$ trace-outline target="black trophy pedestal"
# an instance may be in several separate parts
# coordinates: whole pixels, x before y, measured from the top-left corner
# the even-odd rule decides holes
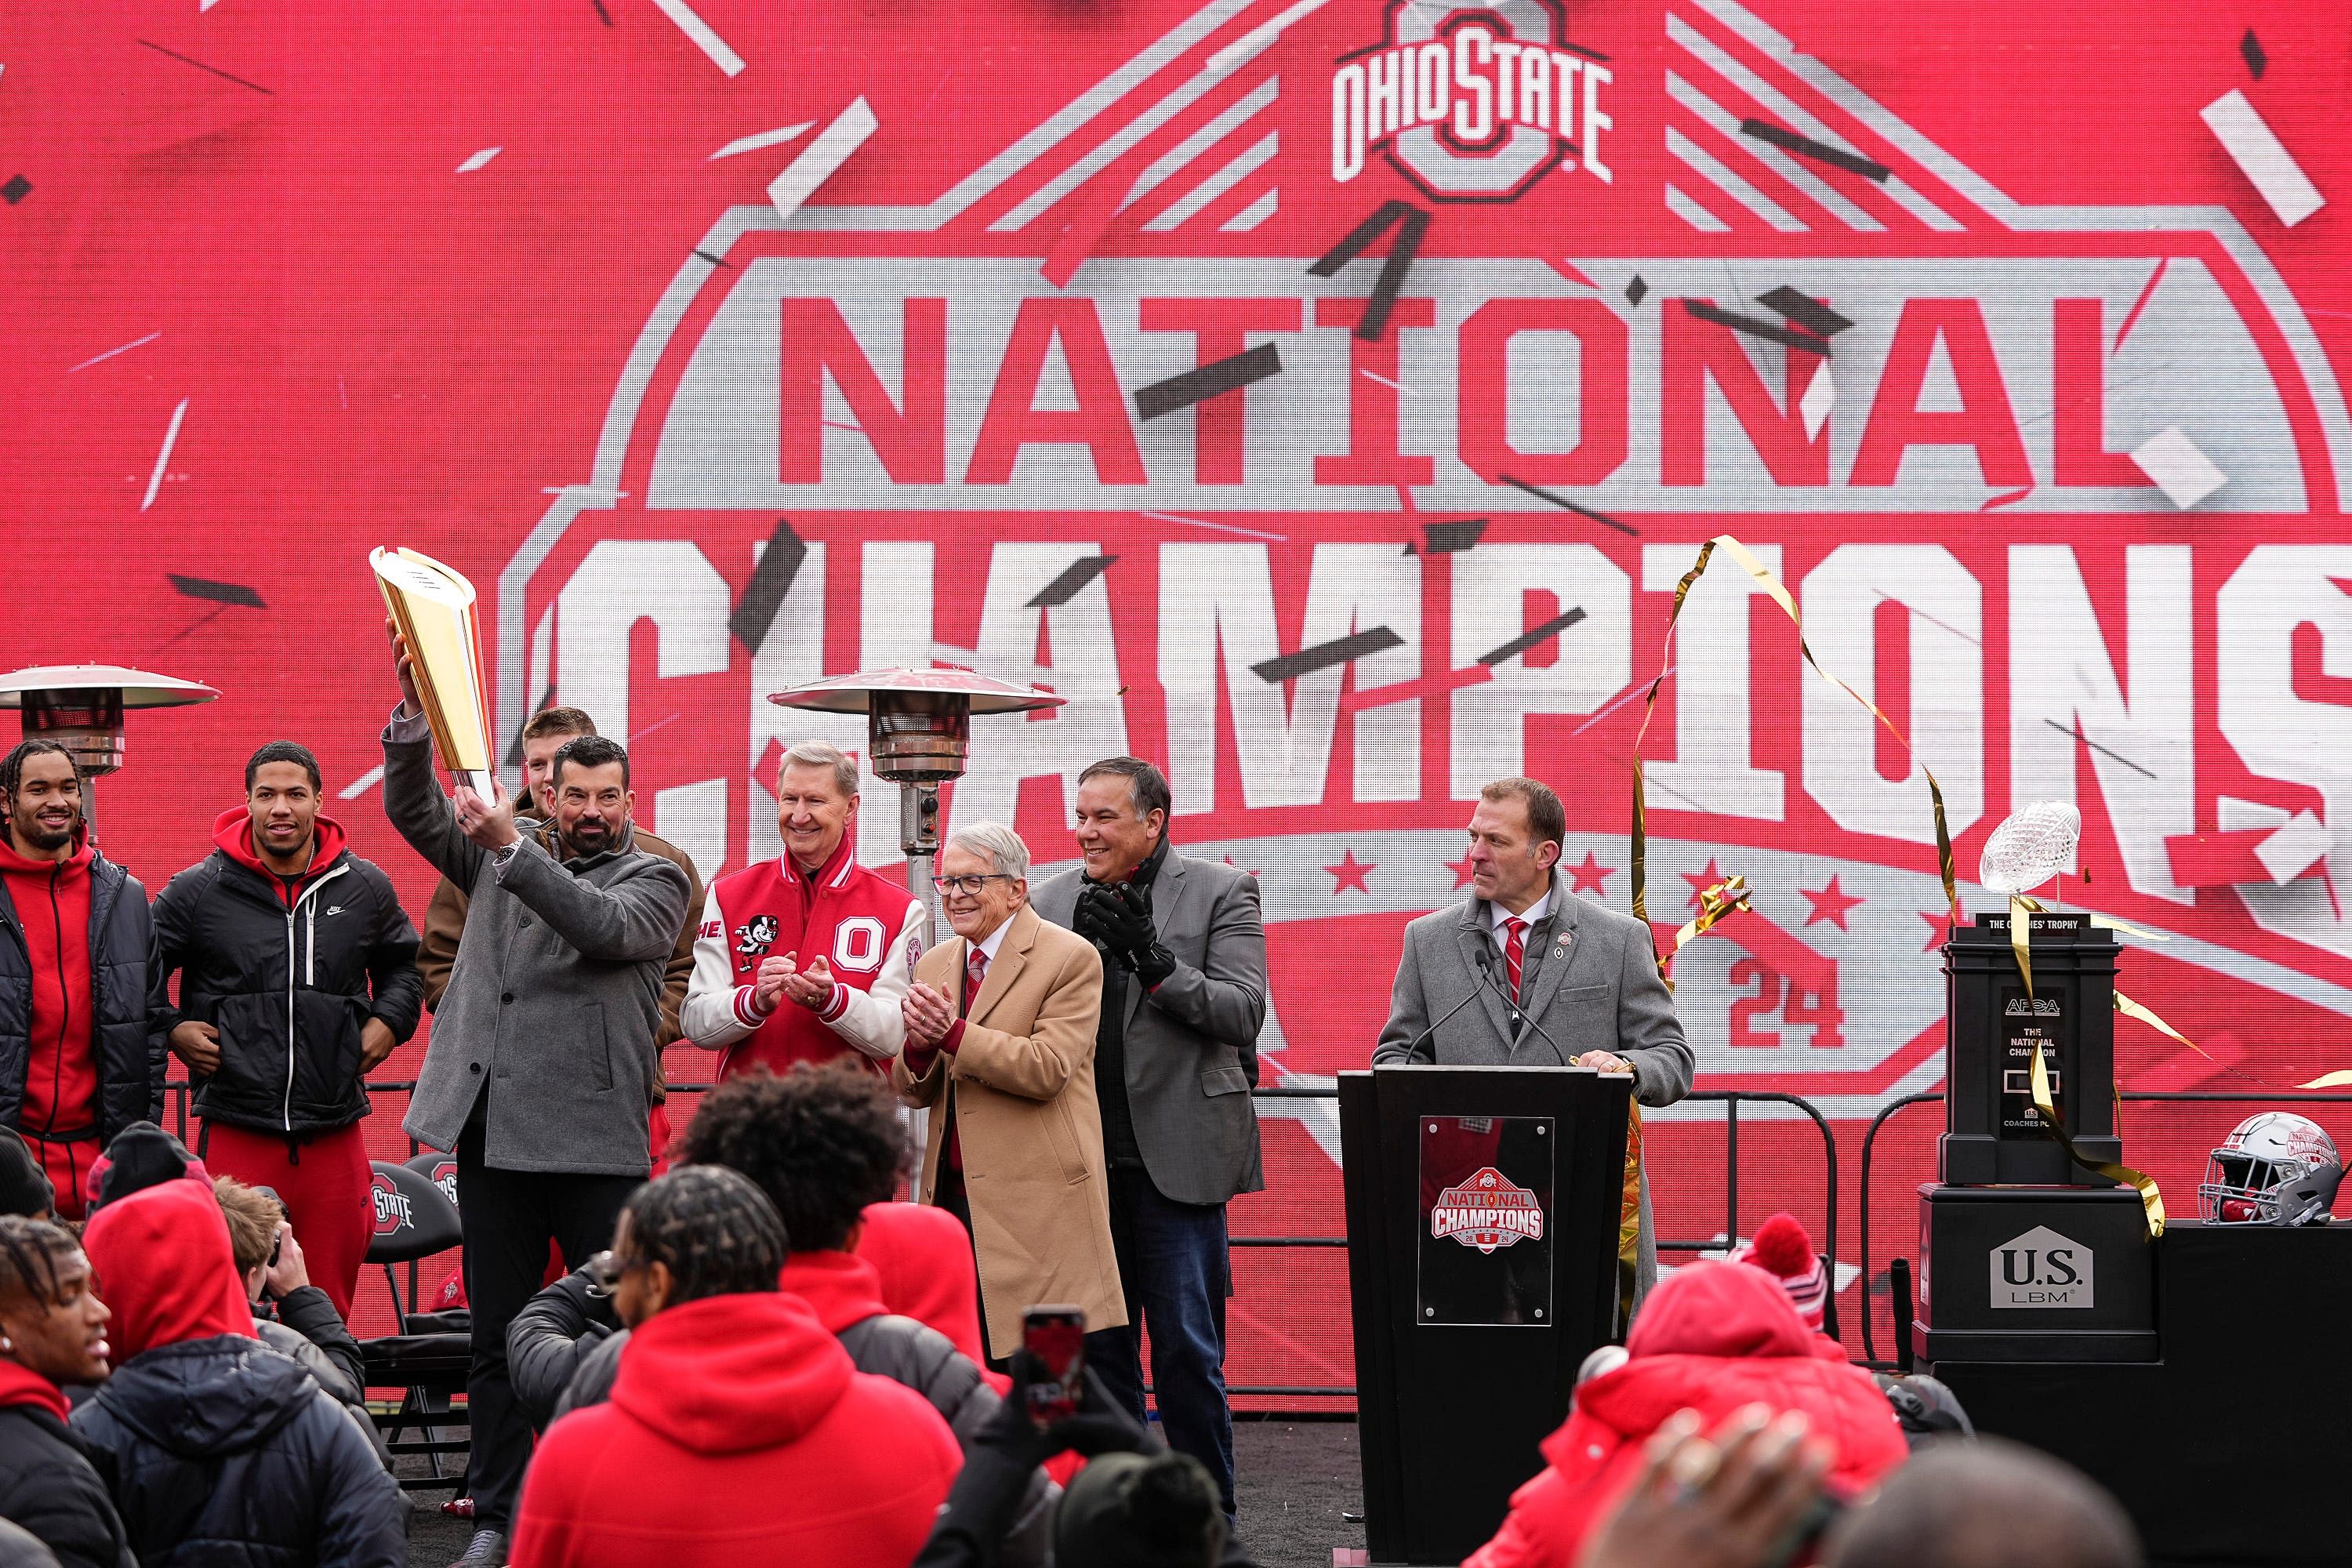
[[[1921,1186],[1918,1314],[1912,1327],[1914,1354],[1922,1361],[2148,1362],[2158,1354],[2151,1247],[2139,1194],[2132,1189]]]
[[[2352,1223],[2305,1228],[2221,1227],[2176,1221],[2152,1247],[2161,1361],[2142,1363],[2027,1363],[1938,1357],[1930,1370],[1951,1386],[1979,1430],[2021,1440],[2074,1463],[2116,1494],[2137,1525],[2154,1564],[2250,1565],[2341,1563],[2352,1556],[2352,1536],[2335,1482],[2352,1463],[2352,1432],[2336,1414],[2352,1407],[2352,1362],[2336,1304],[2352,1296]]]

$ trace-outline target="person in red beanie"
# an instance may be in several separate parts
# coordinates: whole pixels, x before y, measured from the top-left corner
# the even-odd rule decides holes
[[[144,887],[92,845],[83,815],[82,784],[72,755],[56,740],[28,739],[0,758],[0,1123],[19,1131],[54,1190],[57,1214],[68,1221],[83,1218],[88,1172],[102,1146],[132,1122],[161,1119],[166,1065],[162,1018],[151,994],[149,964],[153,935]]]
[[[1823,1331],[1826,1307],[1833,1288],[1830,1261],[1816,1252],[1811,1235],[1794,1215],[1780,1211],[1764,1220],[1748,1242],[1731,1250],[1727,1260],[1759,1268],[1780,1281],[1805,1326],[1818,1333]]]
[[[68,1426],[68,1405],[63,1386],[101,1384],[109,1374],[108,1309],[90,1284],[89,1263],[72,1236],[59,1226],[0,1215],[0,1516],[26,1529],[66,1568],[128,1568],[132,1562],[121,1521],[84,1447]]]
[[[902,1568],[915,1557],[961,1463],[954,1434],[919,1394],[860,1372],[809,1306],[776,1285],[789,1248],[773,1203],[745,1176],[721,1166],[688,1165],[637,1189],[617,1224],[605,1287],[630,1333],[608,1401],[558,1418],[541,1441],[525,1483],[512,1545],[511,1568],[632,1568],[646,1563],[734,1568]]]
[[[235,1269],[227,1226],[211,1187],[197,1181],[171,1179],[109,1203],[92,1218],[82,1239],[97,1282],[113,1310],[110,1337],[118,1365],[96,1395],[73,1413],[72,1426],[111,1485],[131,1546],[143,1568],[184,1568],[225,1563],[299,1563],[326,1568],[401,1568],[405,1559],[405,1504],[396,1483],[341,1408],[300,1365],[259,1342]]]
[[[1580,1384],[1569,1420],[1541,1446],[1549,1467],[1514,1493],[1510,1511],[1498,1533],[1464,1563],[1463,1568],[1570,1568],[1588,1535],[1643,1474],[1645,1443],[1670,1417],[1695,1410],[1708,1428],[1755,1406],[1776,1416],[1799,1412],[1832,1455],[1825,1479],[1832,1492],[1851,1495],[1902,1465],[1908,1451],[1887,1401],[1864,1369],[1823,1358],[1784,1289],[1765,1271],[1743,1265],[1701,1262],[1681,1269],[1651,1291],[1633,1321],[1623,1363]]]
[[[371,1110],[364,1078],[418,1026],[424,984],[415,962],[418,937],[383,870],[350,852],[342,826],[319,810],[323,778],[313,752],[284,740],[261,746],[245,764],[246,800],[217,816],[212,854],[173,879],[154,900],[156,1001],[174,971],[181,974],[179,1002],[166,1016],[171,1047],[189,1066],[201,1127],[195,1151],[213,1171],[274,1192],[304,1242],[314,1280],[346,1319],[374,1223],[362,1123]]]

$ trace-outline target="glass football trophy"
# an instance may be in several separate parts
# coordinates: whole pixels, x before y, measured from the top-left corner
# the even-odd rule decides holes
[[[410,648],[417,692],[443,766],[487,801],[495,798],[484,666],[477,615],[477,595],[469,581],[453,569],[415,550],[376,548],[368,558],[387,608]]]

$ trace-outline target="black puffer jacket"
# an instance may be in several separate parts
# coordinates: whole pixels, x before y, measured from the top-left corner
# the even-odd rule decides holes
[[[19,1524],[47,1545],[62,1568],[136,1568],[121,1520],[79,1436],[47,1408],[14,1404],[0,1409],[0,1517]]]
[[[224,1335],[164,1344],[131,1358],[72,1418],[116,1501],[142,1568],[404,1568],[407,1507],[398,1489],[341,1406],[295,1362],[243,1335]]]
[[[319,1385],[341,1404],[388,1470],[393,1458],[366,1406],[364,1358],[356,1341],[325,1293],[317,1287],[303,1286],[275,1304],[276,1317],[266,1315],[271,1309],[257,1302],[254,1308],[254,1330],[263,1342],[302,1365]]]
[[[419,939],[384,872],[345,850],[341,827],[321,816],[313,866],[291,890],[252,856],[249,822],[240,807],[215,823],[215,852],[172,879],[155,900],[154,1004],[166,1035],[182,1021],[209,1022],[219,1030],[220,1067],[197,1081],[194,1109],[199,1116],[239,1127],[291,1136],[340,1129],[368,1115],[369,1103],[360,1068],[362,1027],[372,1016],[384,1023],[400,1042],[414,1035],[422,1007],[423,982],[415,962]],[[182,973],[178,1005],[169,1006],[164,988],[174,971]]]
[[[152,933],[145,889],[120,866],[93,852],[89,870],[91,898],[89,935],[95,1010],[92,1051],[98,1081],[96,1137],[101,1144],[136,1121],[160,1121],[163,1111],[168,1026],[151,1009],[150,963]],[[18,1125],[29,1062],[33,980],[21,923],[29,912],[16,910],[5,884],[0,884],[0,1123]]]
[[[535,1429],[543,1430],[561,1410],[567,1412],[577,1404],[603,1402],[617,1366],[616,1359],[605,1366],[594,1398],[566,1402],[565,1396],[583,1365],[603,1342],[621,1331],[609,1300],[591,1294],[584,1270],[574,1270],[541,1289],[510,1321],[507,1334],[508,1363],[512,1390]]]

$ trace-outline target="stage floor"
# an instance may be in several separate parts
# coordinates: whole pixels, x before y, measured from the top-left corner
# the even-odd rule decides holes
[[[1235,1423],[1237,1499],[1244,1536],[1263,1568],[1328,1568],[1334,1546],[1365,1546],[1364,1525],[1342,1521],[1341,1514],[1360,1512],[1362,1497],[1356,1425],[1351,1421],[1298,1422],[1245,1420]],[[446,1518],[437,1510],[446,1493],[418,1494],[409,1531],[408,1568],[444,1568],[462,1552],[471,1533],[471,1522]],[[403,1475],[425,1473],[420,1462],[404,1460]]]

